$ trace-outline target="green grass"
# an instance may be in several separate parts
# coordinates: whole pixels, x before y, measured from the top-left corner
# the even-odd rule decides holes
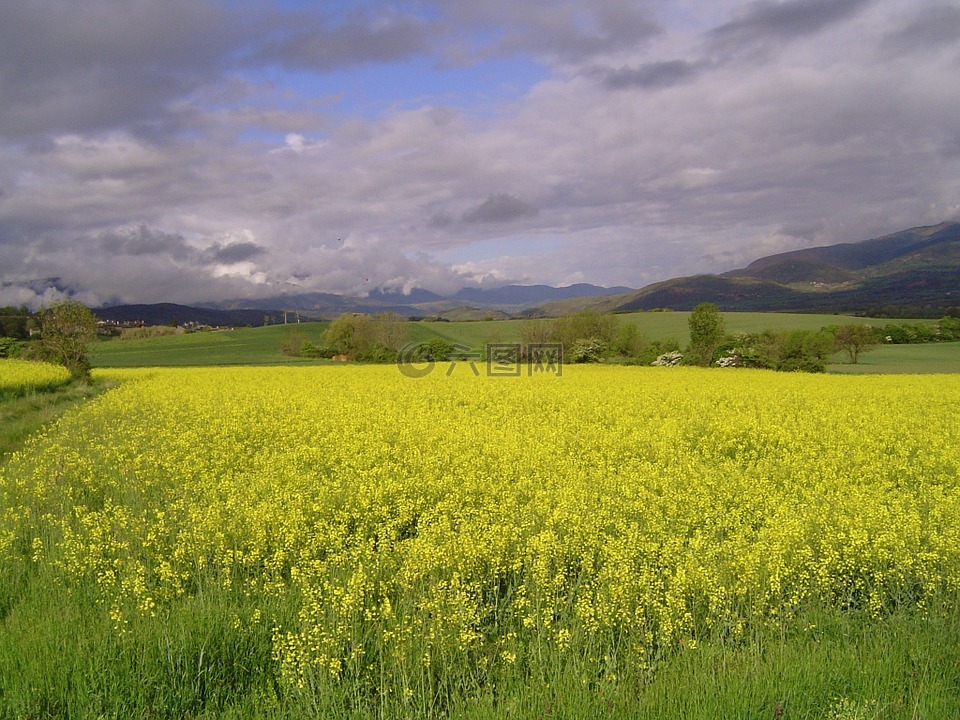
[[[6,455],[20,448],[28,436],[54,420],[69,409],[104,391],[110,385],[105,380],[92,382],[73,382],[48,391],[38,391],[19,397],[0,400],[0,462]]]
[[[0,583],[17,592],[17,600],[0,615],[0,718],[164,718],[219,717],[226,708],[240,704],[264,704],[257,698],[271,692],[271,649],[270,628],[241,632],[233,628],[234,613],[244,608],[225,604],[220,593],[191,599],[158,618],[145,618],[121,636],[116,632],[102,608],[80,588],[66,589],[43,574],[21,579],[18,588],[7,577]]]
[[[774,630],[760,631],[744,644],[730,645],[718,640],[665,657],[652,672],[615,681],[578,677],[574,666],[565,666],[552,681],[506,688],[499,700],[489,697],[462,704],[450,717],[479,720],[501,717],[529,720],[552,717],[664,719],[705,718],[773,720],[809,719],[840,720],[953,717],[960,704],[960,665],[954,652],[960,639],[960,620],[955,612],[928,617],[904,613],[873,621],[837,611],[811,611],[783,633]]]
[[[818,330],[826,326],[853,324],[865,324],[881,327],[891,323],[896,324],[904,321],[881,318],[864,318],[842,315],[746,312],[723,312],[722,316],[727,334],[760,332],[767,330]],[[628,321],[635,324],[648,339],[658,339],[672,337],[678,340],[682,347],[689,343],[688,321],[690,312],[643,312],[618,315],[621,321]],[[924,324],[935,324],[935,320],[913,320],[909,321]]]
[[[92,349],[91,360],[94,367],[194,366],[227,365],[256,365],[307,362],[302,359],[284,356],[281,351],[285,337],[296,328],[313,342],[319,342],[326,325],[325,323],[304,323],[299,325],[280,325],[225,331],[204,332],[131,340],[114,339],[98,342]]]
[[[281,352],[284,340],[290,333],[299,332],[316,345],[322,345],[322,336],[329,323],[302,323],[297,325],[281,325],[225,331],[196,333],[132,340],[113,339],[96,343],[91,354],[92,364],[100,368],[119,367],[306,364],[315,364],[327,362],[286,356]],[[439,323],[438,322],[417,322],[409,324],[411,342],[424,342],[438,337],[455,344],[463,344],[479,351],[487,342],[513,342],[519,339],[520,326],[517,321]]]
[[[602,675],[572,654],[543,657],[536,669],[517,667],[477,692],[468,688],[436,708],[436,698],[356,695],[349,684],[330,683],[322,694],[281,687],[271,660],[271,632],[267,622],[237,630],[233,618],[251,613],[250,601],[214,587],[155,618],[143,618],[121,636],[112,629],[105,611],[79,587],[69,591],[40,574],[19,580],[17,599],[0,612],[0,718],[272,718],[418,718],[434,709],[436,715],[465,720],[545,720],[551,718],[620,718],[679,720],[688,718],[861,720],[953,717],[960,704],[960,615],[939,610],[926,616],[906,610],[877,620],[852,612],[811,608],[788,626],[761,628],[736,645],[717,637],[694,648],[677,648],[661,656],[652,668],[639,669],[625,653],[623,664]],[[12,587],[8,577],[1,584]]]
[[[858,364],[850,364],[846,355],[837,354],[828,368],[830,372],[845,373],[960,373],[960,342],[908,345],[882,345],[860,355]]]

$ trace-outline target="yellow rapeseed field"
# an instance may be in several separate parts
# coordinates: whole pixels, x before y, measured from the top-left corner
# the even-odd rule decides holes
[[[42,362],[31,362],[22,360],[0,358],[0,397],[12,394],[21,394],[29,391],[49,388],[69,381],[71,375],[64,367]]]
[[[705,637],[737,638],[759,624],[784,623],[811,602],[879,614],[904,605],[920,607],[960,587],[960,376],[815,376],[758,371],[567,366],[562,377],[489,378],[459,366],[450,377],[439,371],[417,380],[402,376],[395,367],[362,367],[175,369],[110,372],[124,381],[35,438],[0,471],[0,563],[51,567],[64,586],[92,591],[118,633],[181,602],[212,590],[236,599],[235,632],[269,624],[279,676],[292,689],[352,680],[417,690],[443,672],[481,677],[495,668],[573,653],[601,665],[624,653],[642,664],[673,648],[692,648]]]

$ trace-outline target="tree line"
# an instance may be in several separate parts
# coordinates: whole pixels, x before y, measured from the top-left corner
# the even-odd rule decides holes
[[[588,310],[556,318],[536,318],[520,321],[521,351],[546,344],[559,345],[565,363],[591,363],[606,362],[640,365],[680,365],[763,368],[784,371],[824,372],[832,355],[843,351],[851,363],[857,363],[863,353],[882,343],[960,341],[960,318],[945,317],[935,325],[916,323],[889,324],[879,328],[857,323],[827,326],[817,330],[765,330],[761,332],[729,334],[726,330],[722,314],[713,303],[701,303],[691,313],[687,322],[691,342],[684,348],[676,338],[649,339],[632,323],[614,314],[602,314]],[[328,326],[317,346],[298,330],[291,332],[284,341],[283,353],[293,356],[321,358],[337,357],[363,362],[395,362],[402,351],[404,361],[445,361],[463,353],[463,348],[440,338],[412,346],[410,342],[409,319],[391,312],[374,315],[342,314]]]
[[[50,362],[63,365],[75,379],[89,379],[91,366],[88,356],[89,345],[95,340],[97,332],[97,320],[92,311],[83,303],[68,299],[42,307],[37,313],[32,313],[25,307],[0,307],[0,357],[16,357]],[[37,341],[27,342],[33,333],[37,334]]]
[[[863,354],[882,342],[892,344],[960,341],[960,317],[946,316],[933,325],[918,323],[892,323],[879,327],[860,324],[829,326],[816,330],[767,330],[757,333],[727,334],[722,314],[713,303],[701,303],[688,317],[690,341],[685,349],[673,338],[650,340],[632,323],[623,321],[616,315],[585,311],[562,317],[523,320],[520,331],[522,349],[550,343],[560,346],[564,363],[612,362],[648,365],[683,365],[765,368],[784,371],[825,372],[829,356],[841,351],[855,364]],[[25,307],[0,307],[0,357],[16,356],[55,362],[65,366],[75,378],[89,378],[88,347],[96,337],[98,323],[92,311],[80,302],[65,299],[32,313]],[[322,358],[340,357],[363,362],[395,362],[410,346],[409,320],[393,312],[372,315],[350,313],[341,315],[329,324],[318,346],[297,329],[284,339],[283,353],[292,356]],[[444,361],[463,349],[438,337],[416,347],[402,359]],[[35,342],[23,342],[35,332],[40,338]]]

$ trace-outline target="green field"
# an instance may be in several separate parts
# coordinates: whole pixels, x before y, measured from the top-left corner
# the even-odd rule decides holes
[[[305,323],[169,336],[136,340],[109,340],[98,343],[92,353],[93,366],[102,368],[121,367],[243,365],[300,365],[323,364],[329,361],[287,357],[281,351],[284,340],[291,332],[299,331],[310,341],[319,346],[328,323]],[[846,364],[842,356],[835,356],[830,372],[960,372],[960,343],[939,345],[910,345],[882,347],[865,354],[857,366]],[[436,338],[468,347],[481,354],[487,343],[519,342],[524,320],[499,320],[472,322],[410,322],[410,342],[424,342]],[[768,329],[819,329],[825,326],[859,323],[881,326],[898,321],[844,316],[773,313],[723,313],[728,333],[758,332]],[[689,341],[687,312],[642,312],[618,315],[620,322],[635,324],[644,336],[651,340],[674,338],[684,347]],[[931,319],[910,322],[933,323]]]
[[[99,342],[92,348],[91,357],[93,367],[194,366],[227,365],[256,365],[310,362],[285,356],[281,352],[284,337],[292,331],[292,326],[267,326],[268,327],[194,333],[132,340],[112,339]],[[309,339],[318,341],[327,324],[320,323],[305,323],[299,326]]]
[[[828,366],[828,372],[845,373],[960,373],[960,342],[910,345],[887,345],[879,346],[861,356],[857,364],[850,364],[844,355],[838,354],[832,358],[833,363]]]
[[[895,321],[887,319],[864,318],[839,315],[821,314],[766,313],[756,312],[727,312],[722,313],[727,333],[731,334],[761,332],[765,330],[818,330],[826,326],[852,324],[868,324],[874,326],[882,326]],[[634,323],[646,337],[652,340],[671,337],[677,339],[683,347],[689,343],[688,321],[690,312],[642,312],[618,315],[621,320]],[[935,321],[921,320],[912,322],[931,323]]]
[[[284,339],[294,332],[301,332],[312,344],[321,345],[323,334],[329,323],[310,322],[293,325],[279,325],[223,331],[205,332],[131,340],[114,339],[100,342],[92,349],[92,364],[97,367],[199,366],[228,365],[322,364],[328,361],[289,357],[282,354]],[[519,340],[520,326],[519,321],[493,321],[489,322],[455,322],[448,323],[416,322],[409,325],[411,342],[423,342],[438,338],[479,351],[489,342],[514,342]]]

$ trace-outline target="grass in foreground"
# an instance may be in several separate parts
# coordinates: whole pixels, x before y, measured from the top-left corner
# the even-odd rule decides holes
[[[0,469],[0,717],[437,717],[719,717],[772,718],[940,717],[958,701],[957,612],[960,583],[960,457],[954,438],[960,411],[960,378],[815,376],[772,373],[592,366],[516,380],[476,378],[468,372],[412,380],[384,367],[110,371],[129,380],[67,416]]]
[[[467,720],[549,720],[553,718],[628,718],[640,720],[738,719],[749,720],[892,720],[952,718],[960,704],[960,665],[955,652],[960,643],[960,621],[956,612],[898,612],[880,619],[830,609],[810,610],[787,629],[760,630],[737,642],[710,640],[663,655],[653,668],[637,672],[625,667],[601,676],[590,662],[546,649],[537,668],[516,667],[499,675],[479,693],[469,686],[452,698],[389,695],[378,698],[358,694],[348,685],[330,685],[321,693],[301,692],[283,685],[274,668],[270,628],[265,624],[253,632],[237,632],[234,617],[241,608],[220,590],[192,599],[158,618],[140,620],[125,636],[116,635],[107,616],[89,612],[91,599],[53,584],[41,591],[24,586],[25,599],[3,617],[0,638],[0,718],[206,718],[288,720],[319,717],[364,720],[437,716]]]
[[[90,382],[72,382],[47,391],[35,391],[19,397],[4,399],[0,399],[0,463],[6,455],[18,449],[29,436],[56,419],[68,410],[94,397],[114,384],[104,380]]]

